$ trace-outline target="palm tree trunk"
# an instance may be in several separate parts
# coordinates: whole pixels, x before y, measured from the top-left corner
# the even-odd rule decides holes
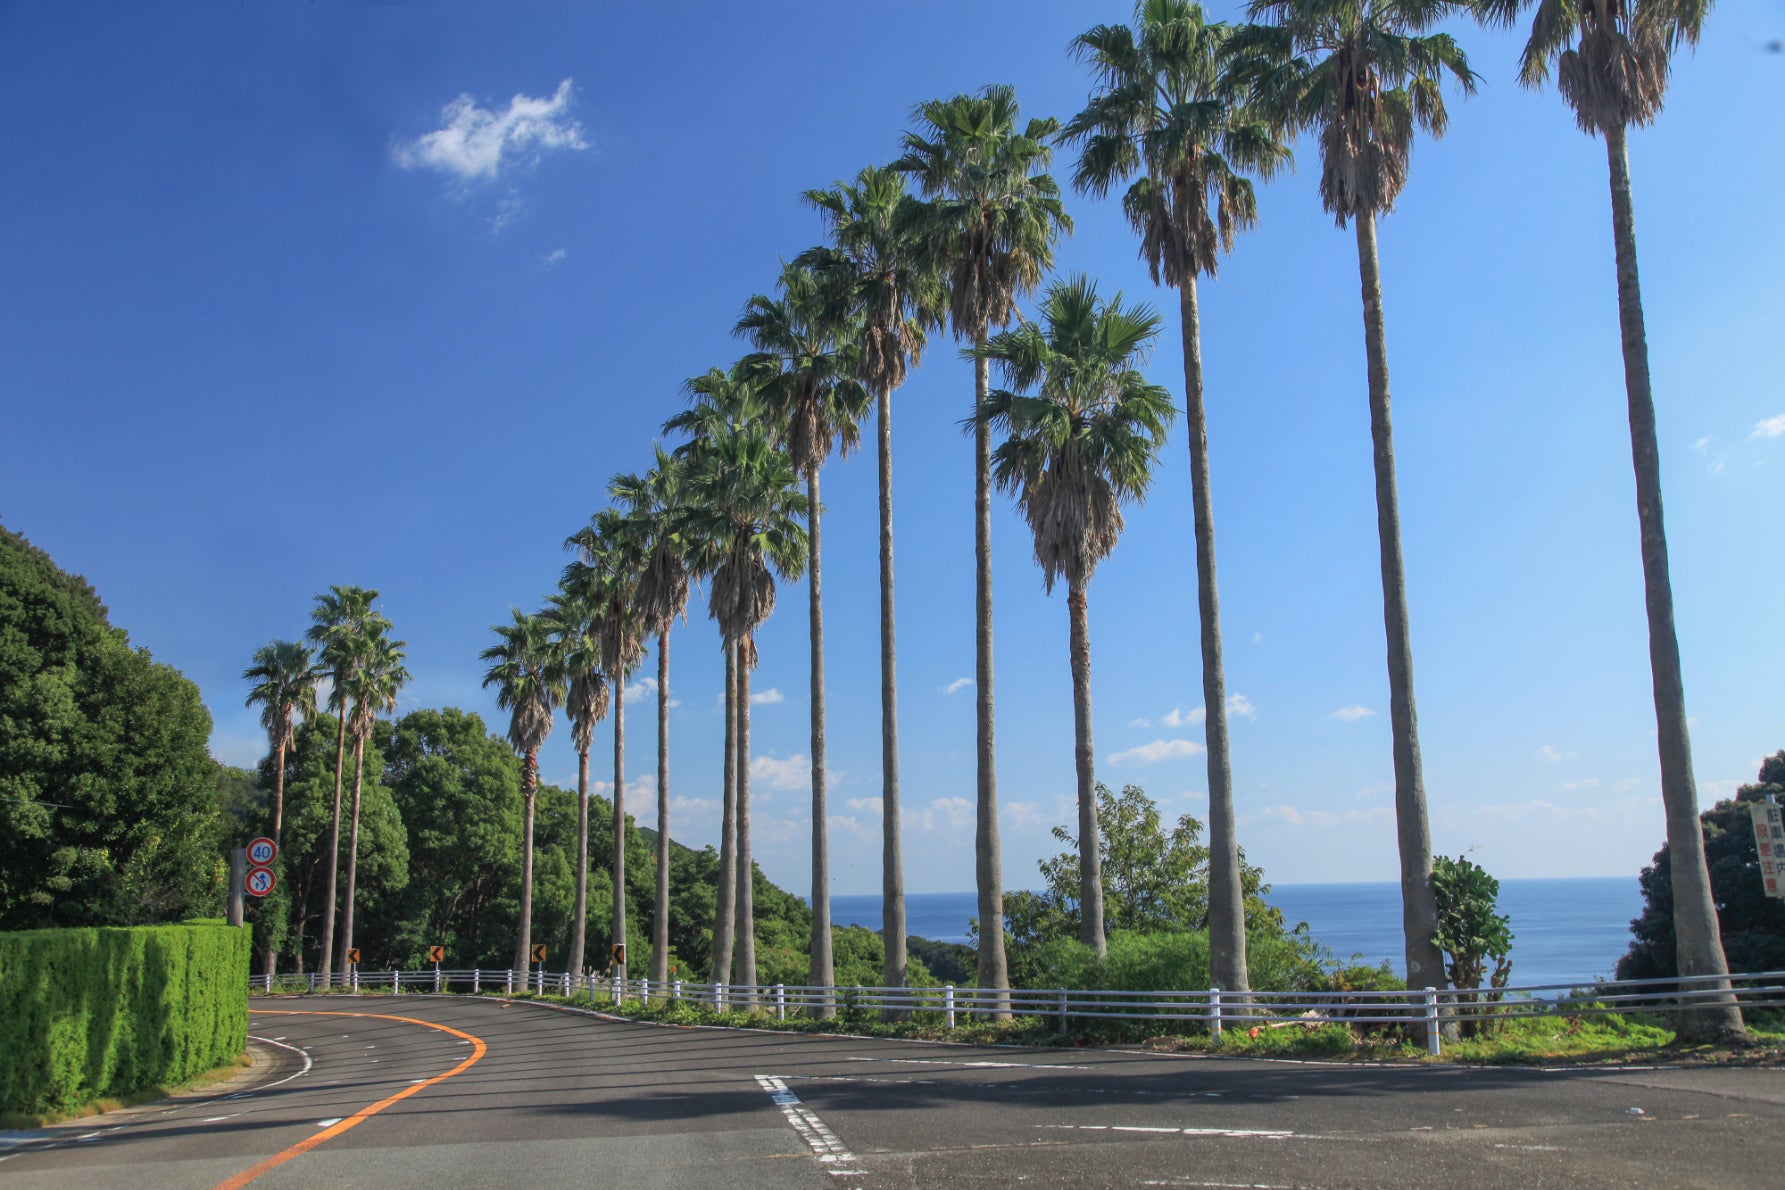
[[[329,847],[327,889],[317,973],[325,984],[331,973],[331,959],[335,927],[335,909],[337,889],[339,830],[341,811],[342,783],[345,753],[346,718],[344,713],[338,724],[337,761],[335,773],[334,805]]]
[[[901,907],[897,930],[903,931],[904,884],[901,840],[894,598],[894,547],[892,513],[892,439],[890,390],[877,393],[878,491],[880,538],[880,614],[883,798],[883,937],[895,927],[885,908],[896,903]],[[833,986],[834,976],[827,931],[825,986]],[[823,1014],[828,1019],[835,1013],[827,1004]],[[827,892],[826,923],[829,927],[829,905]]]
[[[1637,502],[1662,790],[1673,879],[1677,968],[1681,976],[1727,974],[1727,967],[1704,854],[1674,618],[1659,469],[1659,454],[1635,245],[1633,207],[1624,126],[1605,129],[1610,176],[1622,346]],[[1745,1035],[1740,1009],[1730,997],[1681,1016],[1681,1035],[1706,1040]]]
[[[625,679],[623,674],[616,678],[616,694],[613,700],[614,729],[613,836],[612,866],[613,902],[611,941],[613,945],[622,946],[627,942],[627,914],[625,878],[624,727]],[[620,963],[616,974],[623,980],[626,976],[626,963]]]
[[[585,968],[587,895],[589,860],[589,748],[579,748],[578,791],[578,835],[577,864],[571,945],[566,970],[574,976],[580,974]]]
[[[670,838],[669,831],[670,796],[669,791],[669,658],[667,620],[658,634],[658,743],[656,901],[653,914],[651,978],[659,988],[667,985],[669,977]]]
[[[275,847],[280,844],[282,833],[282,815],[284,784],[286,745],[282,742],[275,748],[275,799],[273,833]],[[269,939],[264,955],[263,973],[270,978],[276,973],[277,949]]]
[[[721,844],[711,951],[709,981],[716,985],[728,982],[735,940],[734,935],[736,878],[736,759],[737,649],[735,644],[725,643],[725,714]]]
[[[819,471],[815,466],[808,471],[809,532],[808,536],[812,819],[812,923],[809,948],[808,984],[819,987],[834,987],[828,859],[828,813],[827,808],[825,692],[820,532],[821,522]]]
[[[979,917],[978,986],[1002,992],[1010,987],[1005,948],[1000,843],[996,794],[993,700],[991,541],[991,431],[982,409],[989,394],[989,359],[975,359],[975,455],[976,644],[977,782],[976,865]],[[898,946],[902,977],[905,952],[903,906],[901,901]],[[1001,1020],[1008,1015],[1008,1000],[996,1000],[992,1018]],[[975,336],[975,347],[983,348],[987,337],[983,332]]]
[[[517,944],[512,969],[524,974],[528,968],[531,950],[531,920],[534,862],[535,809],[537,782],[537,750],[532,750],[523,757],[522,787],[524,812],[522,885]]]
[[[1435,941],[1437,916],[1428,818],[1418,738],[1404,564],[1402,554],[1380,276],[1374,213],[1363,213],[1355,218],[1363,304],[1388,671],[1407,982],[1410,988],[1446,986],[1442,957]]]
[[[748,987],[756,985],[757,971],[754,942],[753,873],[750,839],[749,790],[750,736],[750,650],[740,651],[737,673],[736,799],[736,868],[734,982]],[[755,997],[746,993],[742,1007],[754,1008]]]
[[[1197,289],[1193,274],[1179,285],[1191,475],[1208,775],[1210,872],[1208,923],[1213,984],[1227,990],[1248,991],[1244,902],[1235,820],[1216,567]]]
[[[355,752],[355,780],[353,791],[346,892],[342,909],[339,968],[345,972],[349,967],[349,953],[353,948],[354,926],[354,910],[356,894],[357,856],[362,787],[364,739],[356,731]]]
[[[1084,580],[1070,577],[1068,594],[1070,657],[1073,691],[1075,738],[1075,766],[1078,790],[1080,877],[1080,941],[1093,948],[1100,958],[1106,953],[1098,812],[1095,789],[1091,704],[1091,673],[1087,599]]]

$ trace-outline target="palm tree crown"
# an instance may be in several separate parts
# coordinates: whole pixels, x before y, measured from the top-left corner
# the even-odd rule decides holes
[[[1049,590],[1062,577],[1075,586],[1088,580],[1099,561],[1111,552],[1123,527],[1121,504],[1143,499],[1174,411],[1167,389],[1147,381],[1136,367],[1160,329],[1161,319],[1149,306],[1122,306],[1120,293],[1106,305],[1100,302],[1094,284],[1083,276],[1050,285],[1041,307],[1041,319],[995,336],[979,353],[996,363],[1011,389],[994,389],[987,399],[985,417],[1010,435],[993,453],[994,474],[1001,489],[1013,493],[1034,534],[1036,559]]]
[[[317,683],[321,673],[313,666],[310,650],[300,642],[276,640],[254,651],[252,665],[243,672],[242,679],[256,683],[247,696],[245,706],[261,705],[261,724],[268,734],[270,747],[276,751],[291,746],[296,716],[311,717],[317,712]]]
[[[744,640],[771,615],[776,601],[774,574],[796,581],[804,572],[808,535],[799,518],[805,517],[809,503],[796,487],[797,477],[789,457],[754,425],[722,429],[690,444],[687,500],[676,523],[688,539],[696,570],[712,575],[708,610],[729,645]]]
[[[551,623],[544,617],[526,614],[514,607],[510,624],[492,626],[499,642],[481,651],[480,658],[489,663],[481,685],[496,688],[496,705],[511,716],[507,737],[517,753],[526,756],[536,751],[550,734],[554,711],[563,704],[565,680],[554,658]]]
[[[610,495],[625,507],[634,537],[642,543],[645,555],[634,596],[647,634],[666,632],[677,617],[685,618],[691,578],[685,545],[679,536],[676,516],[682,502],[683,470],[679,463],[659,446],[655,451],[655,465],[643,475],[622,474],[610,482]]]

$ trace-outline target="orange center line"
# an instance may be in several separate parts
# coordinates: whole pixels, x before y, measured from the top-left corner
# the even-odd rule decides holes
[[[482,1039],[448,1026],[418,1019],[392,1015],[351,1012],[283,1010],[249,1010],[255,1015],[316,1015],[388,1020],[416,1025],[444,1032],[469,1041],[473,1047],[471,1055],[447,1072],[411,1085],[392,1095],[368,1106],[217,1185],[213,1190],[237,1190],[277,1167],[341,1134],[381,1111],[429,1087],[459,1074],[479,1061],[487,1051],[487,1045]]]

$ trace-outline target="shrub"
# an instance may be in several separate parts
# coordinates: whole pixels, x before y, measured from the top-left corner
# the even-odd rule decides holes
[[[217,924],[185,924],[174,926],[48,930],[0,934],[0,1110],[33,1113],[69,1110],[100,1097],[183,1081],[232,1060],[245,1049],[250,932]]]

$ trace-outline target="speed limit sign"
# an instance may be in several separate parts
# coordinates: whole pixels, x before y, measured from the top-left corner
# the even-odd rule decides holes
[[[259,897],[267,896],[275,887],[276,879],[272,869],[257,866],[250,868],[246,876],[245,889],[249,894]]]
[[[264,867],[271,865],[278,852],[277,846],[272,839],[265,837],[256,837],[248,846],[247,850],[249,863],[254,866]]]

